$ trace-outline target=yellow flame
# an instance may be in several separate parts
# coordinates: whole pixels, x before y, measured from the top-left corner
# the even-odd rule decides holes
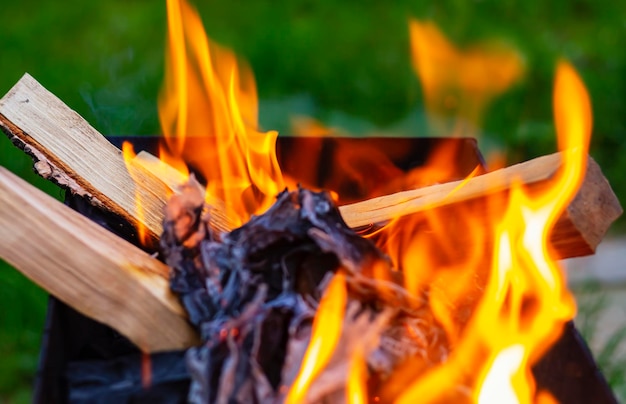
[[[490,283],[495,289],[485,297],[495,296],[503,306],[505,302],[519,312],[518,317],[512,314],[502,322],[510,329],[511,339],[502,338],[500,345],[512,345],[515,338],[523,344],[525,357],[532,365],[560,334],[564,322],[572,318],[575,312],[575,305],[570,292],[566,289],[561,270],[548,249],[550,232],[569,202],[575,195],[584,177],[588,156],[588,148],[592,124],[590,100],[584,85],[572,66],[565,62],[560,62],[557,69],[554,93],[554,114],[559,146],[563,159],[562,168],[551,187],[539,195],[528,195],[521,190],[516,191],[503,222],[503,228],[495,253],[504,258],[494,260],[493,273],[498,280]],[[523,402],[529,402],[532,397],[523,388],[531,384],[526,380],[515,384],[513,388]],[[528,368],[519,367],[518,372],[529,376]],[[494,323],[485,318],[479,317],[485,324]],[[486,372],[485,379],[495,370],[491,369]],[[489,394],[483,385],[481,393]],[[528,303],[537,307],[524,308]]]
[[[342,271],[338,271],[331,280],[319,304],[313,323],[312,333],[310,342],[302,362],[300,370],[286,398],[286,403],[293,404],[304,402],[308,388],[317,375],[329,361],[341,335],[343,320],[347,298],[346,282],[345,275]]]
[[[367,380],[368,374],[365,359],[361,350],[357,349],[349,360],[350,360],[350,372],[349,372],[346,390],[346,402],[353,404],[363,404],[368,402],[367,397],[367,389],[365,381]]]
[[[446,396],[453,387],[465,383],[472,387],[472,401],[489,402],[492,397],[509,398],[514,402],[528,403],[541,397],[541,401],[550,401],[551,396],[536,392],[530,368],[561,333],[563,324],[574,316],[575,310],[574,300],[565,285],[561,270],[549,251],[549,235],[557,220],[576,193],[584,176],[591,128],[591,110],[588,95],[579,77],[569,64],[561,62],[557,69],[554,93],[555,120],[563,162],[561,170],[547,189],[532,193],[524,189],[522,184],[516,184],[511,192],[508,206],[493,229],[486,229],[494,232],[494,246],[490,275],[481,299],[448,361],[424,375],[404,392],[397,402],[434,401]]]
[[[233,53],[209,41],[197,12],[184,0],[167,0],[168,32],[165,78],[164,86],[159,98],[159,116],[166,143],[160,156],[170,164],[177,167],[187,164],[197,170],[206,181],[208,197],[224,201],[232,214],[234,223],[243,224],[253,214],[260,213],[272,204],[276,195],[284,187],[275,152],[276,132],[261,133],[257,128],[257,99],[254,78],[249,68],[236,59]]]
[[[510,380],[516,375],[518,370],[523,366],[524,356],[524,347],[519,345],[515,345],[500,351],[491,365],[489,375],[484,381],[478,399],[478,403],[483,404],[502,402],[509,403],[519,402],[520,392],[515,390]],[[525,397],[530,397],[530,393],[526,388],[523,393]]]
[[[145,223],[145,211],[144,204],[141,199],[140,193],[136,189],[135,194],[135,216],[137,219],[136,227],[140,243],[146,247],[149,243],[148,230],[144,223]],[[135,169],[133,166],[133,160],[136,155],[132,144],[125,140],[122,145],[122,153],[126,168],[134,183],[136,184],[141,180],[137,175]]]

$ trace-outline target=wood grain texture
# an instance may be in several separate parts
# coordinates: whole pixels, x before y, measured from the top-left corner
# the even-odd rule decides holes
[[[187,182],[187,175],[182,174],[174,168],[161,160],[157,157],[145,151],[140,151],[132,160],[131,164],[135,167],[141,167],[160,179],[163,183],[167,185],[169,192],[175,194],[179,194],[181,185]],[[224,202],[205,194],[206,204],[209,211],[209,224],[212,229],[218,232],[228,232],[232,230],[236,227],[236,222],[231,218],[236,217],[234,213],[229,213],[230,211]]]
[[[134,225],[144,225],[150,237],[154,239],[161,235],[163,210],[167,197],[168,188],[159,179],[140,167],[127,168],[120,150],[111,144],[79,115],[26,73],[18,82],[0,101],[0,127],[16,145],[34,158],[36,171],[42,176],[73,192],[89,199],[91,203],[119,215]],[[142,208],[137,208],[136,199],[141,200]]]
[[[182,349],[198,343],[197,335],[186,320],[186,315],[177,298],[170,292],[168,278],[169,268],[159,261],[30,185],[0,166],[0,257],[20,271],[34,282],[83,314],[114,328],[143,350],[149,352]]]
[[[576,195],[558,221],[551,236],[550,240],[560,258],[567,258],[593,254],[604,237],[610,226],[623,212],[622,207],[598,164],[591,158],[589,158],[586,175]]]
[[[343,218],[351,227],[358,227],[379,222],[385,222],[396,217],[415,213],[430,209],[461,203],[465,201],[508,190],[515,178],[527,185],[537,184],[550,179],[557,171],[560,166],[560,154],[551,154],[475,177],[468,180],[460,180],[392,194],[340,207]]]

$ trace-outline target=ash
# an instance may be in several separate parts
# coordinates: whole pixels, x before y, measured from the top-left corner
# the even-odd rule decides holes
[[[296,377],[311,336],[311,326],[319,301],[330,278],[339,269],[346,273],[349,296],[341,336],[332,358],[312,384],[306,398],[308,402],[344,401],[346,379],[351,356],[357,348],[365,355],[368,367],[368,393],[371,397],[384,395],[391,399],[396,392],[385,385],[397,369],[410,364],[421,372],[445,360],[449,351],[444,332],[434,319],[428,306],[427,295],[412,296],[401,287],[401,275],[392,269],[389,261],[370,240],[358,236],[343,221],[337,208],[326,192],[317,193],[304,189],[282,192],[268,211],[229,233],[215,234],[210,229],[211,211],[206,207],[199,187],[191,183],[168,203],[161,246],[167,264],[172,268],[171,289],[179,296],[191,322],[200,333],[203,345],[187,350],[186,361],[192,380],[188,400],[197,403],[225,403],[282,402]]]

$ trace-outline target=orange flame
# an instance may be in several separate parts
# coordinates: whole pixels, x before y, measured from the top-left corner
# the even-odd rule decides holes
[[[140,194],[137,190],[135,193],[135,206],[137,221],[136,225],[139,241],[143,246],[147,246],[149,243],[148,229],[145,225],[145,209]],[[136,155],[132,144],[125,140],[122,145],[122,153],[126,168],[134,183],[138,183],[140,180],[136,174],[133,164],[133,160]]]
[[[508,196],[497,195],[487,202],[486,217],[477,217],[471,206],[459,211],[430,211],[418,222],[398,221],[384,231],[379,242],[400,269],[404,269],[406,289],[414,293],[428,288],[430,306],[437,321],[444,328],[453,350],[447,362],[426,370],[396,398],[401,402],[426,402],[445,399],[456,393],[470,400],[485,402],[493,398],[525,402],[533,400],[550,401],[551,397],[543,392],[536,392],[530,368],[561,332],[562,324],[573,316],[576,307],[548,247],[548,236],[559,216],[578,188],[584,172],[591,126],[591,109],[586,90],[572,67],[562,62],[557,69],[554,104],[556,125],[564,167],[548,189],[531,194],[518,183]],[[207,198],[223,200],[238,225],[269,207],[285,183],[279,169],[275,152],[276,132],[261,133],[257,127],[257,96],[252,72],[238,61],[233,53],[208,41],[198,14],[183,0],[168,0],[168,47],[165,84],[159,99],[159,112],[165,139],[160,159],[184,172],[188,165],[207,181]],[[476,125],[484,109],[493,98],[514,83],[523,74],[523,62],[517,53],[506,49],[495,51],[476,48],[461,53],[432,24],[410,21],[413,50],[413,63],[422,83],[429,112],[442,114],[454,103],[460,117]],[[330,359],[340,337],[347,298],[345,273],[339,271],[330,281],[314,319],[311,340],[297,377],[286,396],[286,403],[304,402],[309,387]],[[346,388],[347,401],[366,402],[366,370],[364,358],[358,351],[350,358],[350,374]],[[459,253],[456,241],[468,238],[474,248]],[[428,172],[415,172],[413,186]],[[484,251],[485,245],[493,246],[493,257]],[[450,235],[450,226],[459,228],[458,234]],[[470,390],[466,392],[458,386],[468,386]]]
[[[309,188],[321,187],[336,194],[339,205],[450,181],[459,177],[459,171],[464,171],[466,163],[461,161],[465,155],[462,142],[444,141],[438,142],[429,151],[424,164],[411,169],[406,173],[393,162],[405,160],[414,151],[401,141],[381,143],[380,139],[375,140],[371,138],[381,134],[364,135],[361,139],[354,137],[345,137],[345,132],[332,128],[328,128],[313,118],[299,117],[292,120],[292,133],[296,136],[301,137],[300,141],[307,146],[290,151],[290,160],[299,162],[298,166],[308,168],[296,171],[297,180],[290,179],[291,184],[300,184]],[[324,179],[320,179],[319,168],[324,163]],[[477,167],[476,172],[470,175],[476,175],[481,167]],[[331,154],[327,152],[327,148],[333,149]],[[295,167],[286,166],[287,171]],[[328,148],[323,146],[325,141]]]
[[[470,48],[464,51],[457,49],[439,30],[433,23],[416,21],[412,19],[409,23],[413,65],[422,85],[427,111],[433,116],[454,115],[477,127],[484,110],[493,98],[507,89],[524,74],[524,62],[520,55],[514,50],[499,44],[493,44]]]
[[[166,143],[162,150],[161,158],[175,167],[181,167],[187,164],[200,172],[207,183],[207,197],[221,199],[232,213],[234,223],[243,224],[253,214],[260,213],[272,204],[277,193],[284,187],[275,152],[276,132],[261,133],[257,129],[257,99],[254,78],[249,68],[238,61],[233,53],[209,41],[205,33],[200,17],[185,0],[167,0],[168,38],[164,88],[159,99],[159,116]]]

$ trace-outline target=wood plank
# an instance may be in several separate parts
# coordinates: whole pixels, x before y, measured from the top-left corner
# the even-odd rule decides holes
[[[147,240],[155,246],[162,231],[163,209],[172,190],[164,182],[160,172],[154,173],[135,160],[125,162],[121,151],[116,147],[79,115],[26,73],[18,82],[0,101],[0,127],[17,146],[34,158],[36,171],[43,177],[74,193],[85,197],[94,205],[118,215],[135,226],[141,226],[146,230]],[[210,224],[214,231],[219,232],[231,230],[233,226],[224,207],[217,201],[210,201],[213,208]]]
[[[355,228],[385,223],[396,217],[417,214],[428,209],[435,209],[470,203],[491,195],[508,192],[514,180],[518,180],[525,184],[531,191],[537,191],[548,185],[561,166],[561,153],[554,153],[485,174],[466,180],[461,180],[383,196],[339,207],[342,217],[350,227]],[[585,178],[577,194],[557,223],[550,239],[558,258],[568,258],[593,254],[612,223],[623,213],[622,207],[596,162],[589,157]],[[159,166],[160,176],[169,187],[174,190],[180,185],[181,178],[174,168],[161,165]],[[136,163],[152,171],[151,165],[157,165],[157,158],[146,152],[141,152],[135,157]],[[499,202],[506,202],[507,198],[498,198]],[[221,206],[218,201],[215,206]]]
[[[40,286],[85,315],[111,326],[147,352],[181,349],[197,344],[199,338],[186,320],[186,315],[176,296],[170,292],[168,279],[169,267],[27,183],[0,166],[0,256]]]
[[[86,197],[95,205],[117,214],[135,226],[139,223],[145,227],[149,236],[154,239],[161,235],[163,211],[169,190],[159,179],[139,167],[131,167],[131,172],[127,169],[121,151],[109,142],[78,114],[72,110],[29,75],[25,74],[18,82],[0,101],[0,127],[16,145],[34,158],[36,171],[42,176],[73,192]],[[143,207],[140,212],[135,199],[140,199]]]
[[[428,209],[451,205],[475,198],[508,190],[516,178],[528,186],[548,180],[555,174],[560,166],[561,159],[559,154],[555,153],[478,176],[466,181],[462,180],[430,186],[383,196],[339,207],[344,219],[351,227],[359,227],[374,223],[385,222],[396,217],[415,213]]]

